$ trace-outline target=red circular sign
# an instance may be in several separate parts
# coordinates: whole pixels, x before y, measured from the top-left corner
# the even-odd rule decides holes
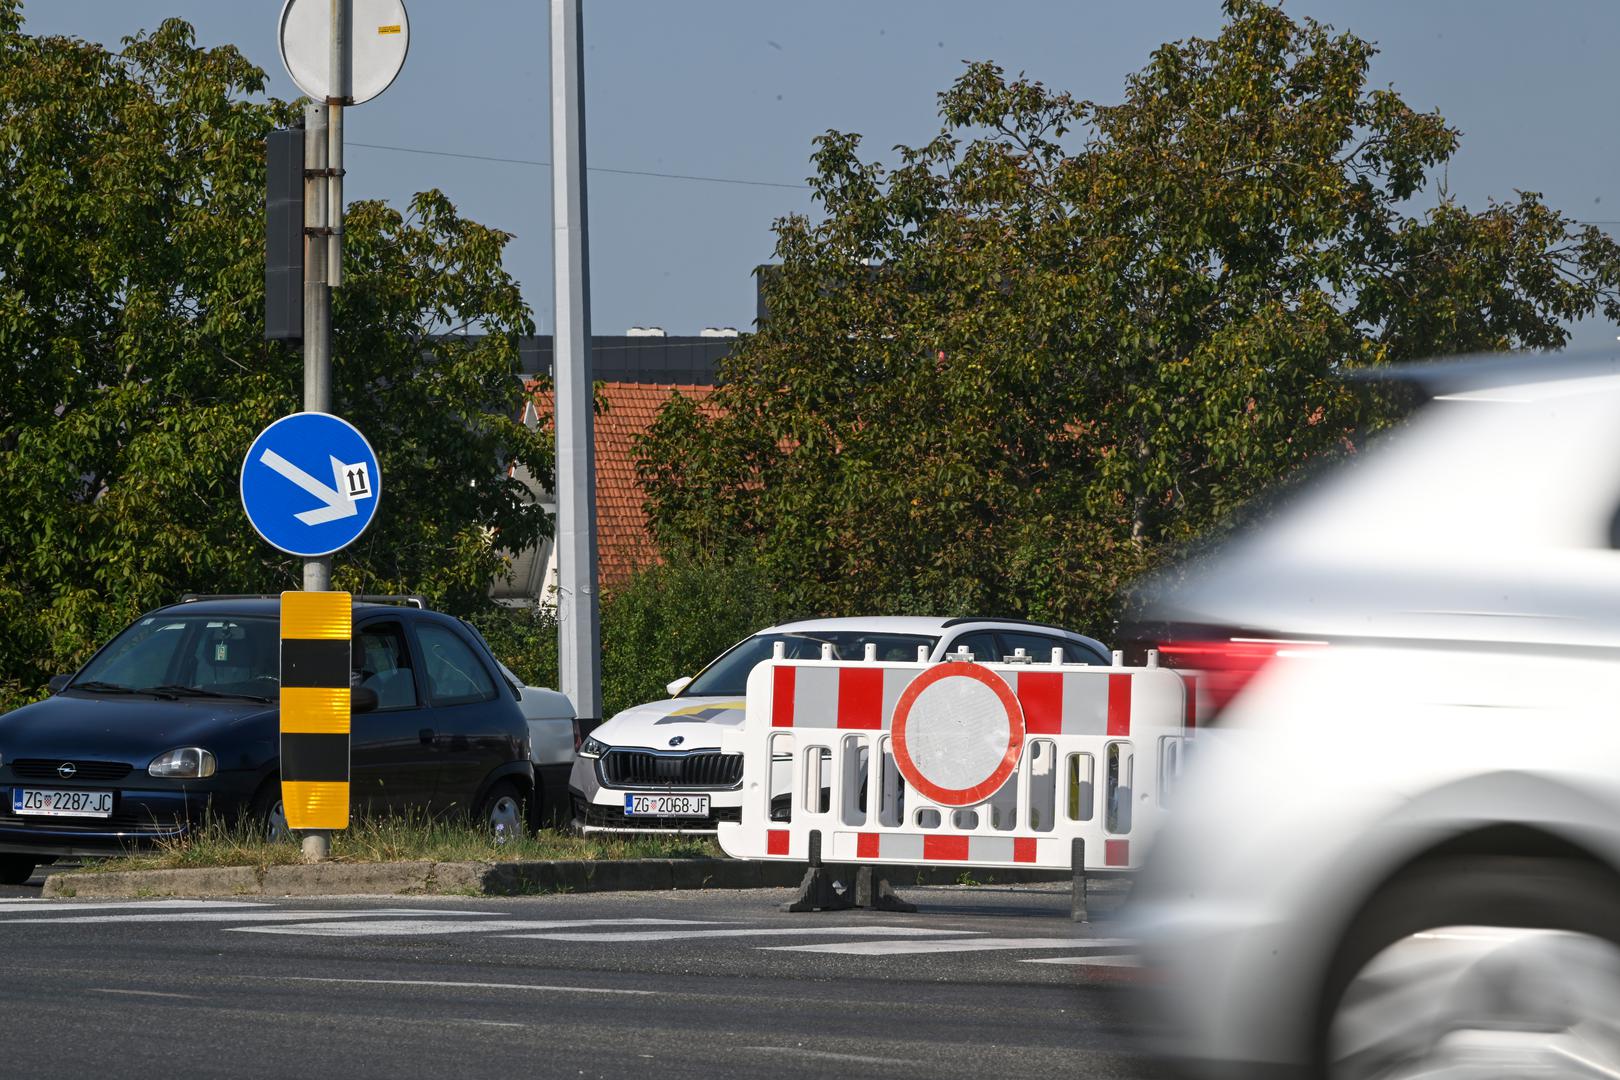
[[[896,765],[904,779],[922,795],[944,806],[967,806],[982,802],[998,791],[1016,769],[1026,737],[1021,706],[1005,681],[987,668],[974,663],[952,661],[928,669],[907,686],[897,702],[892,723],[892,741]],[[1005,751],[998,747],[1004,734]]]

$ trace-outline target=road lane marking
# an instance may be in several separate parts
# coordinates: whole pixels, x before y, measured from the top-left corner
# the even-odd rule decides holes
[[[87,992],[121,995],[160,998],[196,1000],[199,995],[113,988],[87,988]]]
[[[435,915],[436,911],[411,909],[351,910],[305,910],[274,909],[266,910],[160,912],[145,912],[108,915],[79,915],[59,917],[51,916],[35,918],[2,918],[0,924],[98,924],[231,922],[354,919],[369,918],[378,915]],[[450,915],[477,915],[477,912],[446,912]]]
[[[1118,948],[1123,942],[1107,939],[1079,939],[1072,937],[1050,938],[1005,938],[985,937],[942,940],[887,940],[780,946],[760,946],[761,951],[788,951],[877,956],[933,954],[937,953],[1032,949]]]
[[[532,984],[516,984],[481,982],[436,980],[378,979],[290,976],[261,976],[245,975],[238,978],[280,982],[442,988],[511,990],[638,996],[670,996],[667,991]]]
[[[577,942],[619,943],[698,940],[717,938],[760,936],[799,936],[866,935],[897,937],[937,937],[941,935],[967,935],[975,932],[898,926],[855,925],[851,926],[790,927],[766,927],[723,929],[680,929],[628,932],[562,932],[511,934],[502,936],[526,939]]]
[[[0,900],[0,910],[10,909],[23,910],[31,906],[43,911],[63,911],[137,909],[243,909],[266,908],[268,904],[253,902],[172,899],[139,901],[91,901],[67,902],[37,898]]]
[[[718,920],[691,920],[648,918],[614,919],[547,920],[492,919],[470,922],[419,920],[381,920],[363,923],[334,923],[314,922],[290,926],[233,928],[233,932],[305,936],[345,937],[420,936],[501,931],[543,930],[600,925],[612,926],[681,924],[688,925],[714,925]]]
[[[915,1065],[916,1061],[882,1057],[823,1051],[792,1047],[754,1046],[746,1046],[738,1049],[748,1051],[783,1054],[820,1060],[856,1063],[906,1066]]]
[[[1126,968],[1140,968],[1144,966],[1142,960],[1136,955],[1114,955],[1055,957],[1028,958],[1021,961],[1026,963]]]

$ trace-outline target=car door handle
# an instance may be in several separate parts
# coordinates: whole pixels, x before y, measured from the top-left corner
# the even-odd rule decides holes
[[[435,738],[435,733],[433,729],[419,729],[419,740],[422,745],[432,745]]]

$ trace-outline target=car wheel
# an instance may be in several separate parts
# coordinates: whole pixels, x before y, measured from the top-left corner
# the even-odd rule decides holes
[[[33,874],[37,864],[32,857],[20,855],[0,855],[0,885],[21,885],[27,882]]]
[[[1318,1074],[1337,1080],[1381,1078],[1620,1075],[1620,882],[1602,869],[1549,859],[1472,858],[1442,861],[1405,874],[1379,893],[1355,922],[1332,966],[1318,1038]]]
[[[494,785],[486,795],[475,819],[482,827],[495,834],[515,837],[523,834],[526,820],[525,798],[521,790],[511,781],[500,781]]]
[[[273,778],[265,782],[255,796],[249,811],[250,826],[256,836],[273,843],[292,840],[292,832],[288,825],[282,798],[280,779]]]

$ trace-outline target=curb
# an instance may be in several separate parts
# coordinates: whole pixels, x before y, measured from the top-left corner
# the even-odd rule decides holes
[[[532,862],[455,862],[329,863],[259,867],[232,867],[51,874],[43,882],[43,897],[111,899],[183,897],[306,896],[444,894],[498,896],[595,892],[798,887],[808,869],[804,863],[692,858],[628,860],[563,860]],[[1002,870],[941,867],[891,867],[888,876],[894,886],[958,884],[966,875],[975,884],[1009,884],[1070,881],[1066,871]]]

